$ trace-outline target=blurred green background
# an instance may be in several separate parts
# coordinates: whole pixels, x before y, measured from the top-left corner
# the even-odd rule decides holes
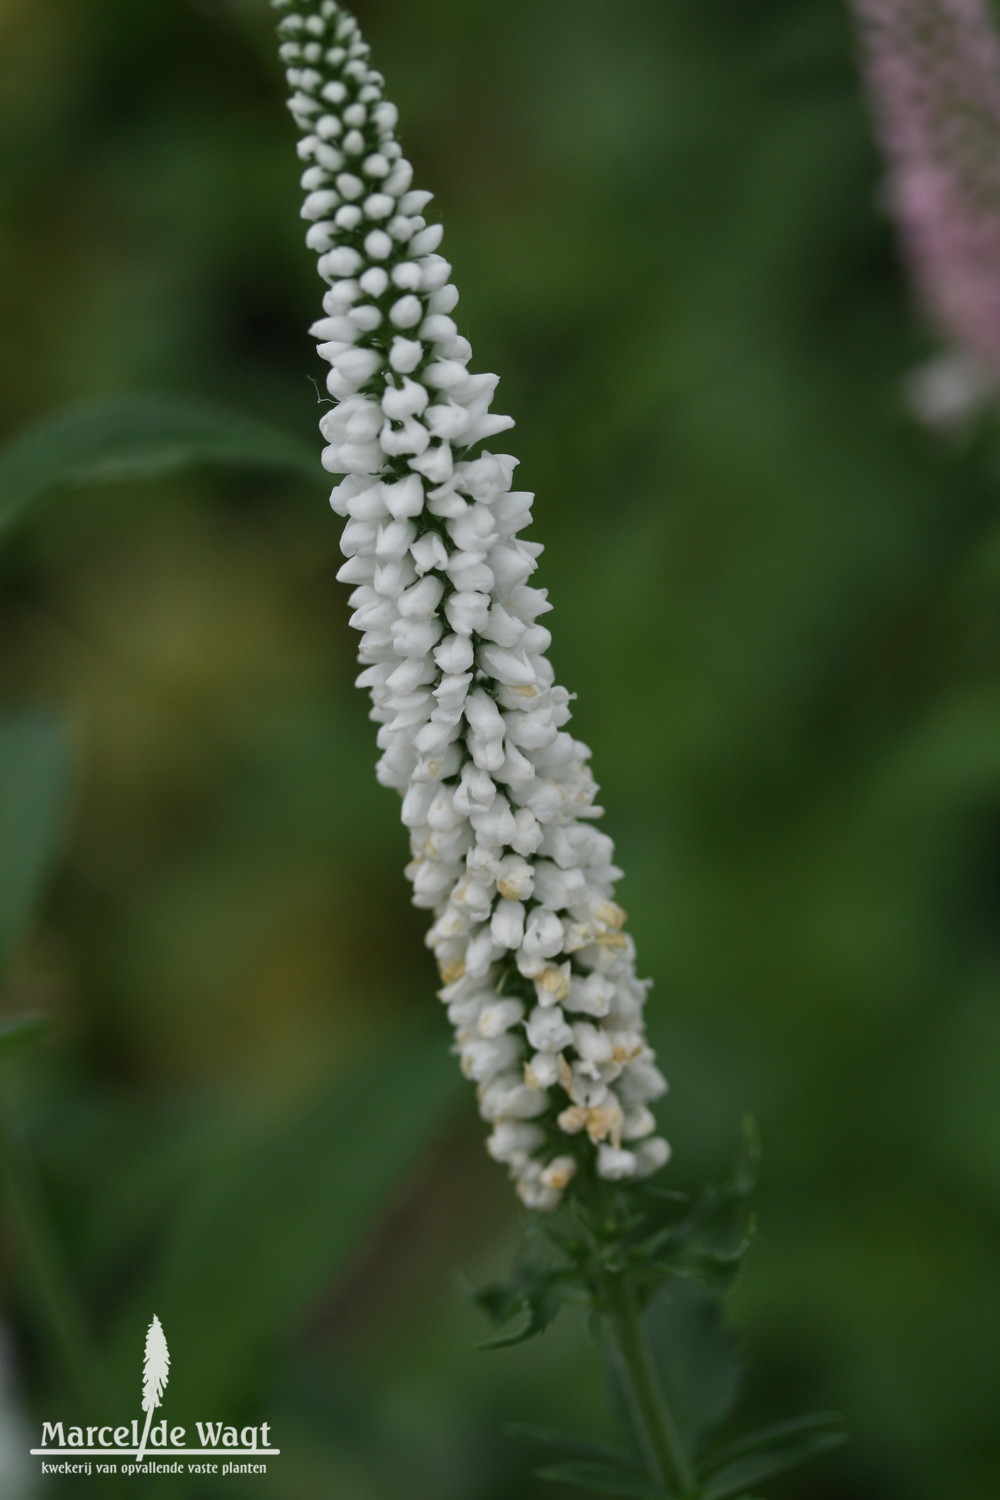
[[[359,17],[401,112],[403,143],[443,219],[477,369],[499,370],[523,486],[535,490],[559,677],[580,694],[575,726],[593,746],[643,970],[656,978],[648,1019],[674,1090],[660,1110],[681,1188],[726,1169],[743,1112],[755,1112],[765,1141],[759,1238],[730,1305],[750,1367],[741,1421],[834,1406],[845,1413],[851,1446],[768,1488],[776,1500],[997,1500],[1000,949],[1000,472],[990,443],[951,445],[920,431],[904,413],[900,382],[929,353],[879,203],[879,177],[844,8],[835,0],[507,0],[358,0]],[[73,814],[44,907],[4,983],[3,1011],[48,1010],[51,1035],[4,1070],[17,1130],[116,1394],[91,1421],[139,1413],[140,1342],[155,1310],[175,1358],[164,1414],[270,1423],[283,1454],[265,1478],[162,1493],[304,1500],[489,1500],[583,1494],[532,1480],[533,1451],[503,1432],[508,1420],[604,1424],[605,1391],[583,1322],[568,1315],[539,1343],[492,1355],[474,1350],[486,1330],[462,1289],[506,1267],[522,1223],[452,1059],[420,916],[408,907],[397,803],[373,781],[374,736],[360,695],[316,428],[319,366],[306,333],[321,294],[298,214],[298,170],[266,5],[244,0],[2,0],[0,21],[0,414],[7,435],[66,402],[141,389],[205,396],[265,419],[316,446],[316,479],[208,469],[61,495],[0,552],[0,704],[59,708],[69,719]],[[2,1246],[3,1302],[20,1400],[31,1422],[83,1413],[60,1361],[39,1334],[31,1259],[10,1222]],[[95,1495],[96,1483],[63,1480],[51,1493]]]

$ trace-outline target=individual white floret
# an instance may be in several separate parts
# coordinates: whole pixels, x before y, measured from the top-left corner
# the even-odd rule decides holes
[[[601,1144],[598,1149],[598,1174],[609,1181],[635,1176],[638,1165],[636,1154],[631,1151],[606,1144]]]

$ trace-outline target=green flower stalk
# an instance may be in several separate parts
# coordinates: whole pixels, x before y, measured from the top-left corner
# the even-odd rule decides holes
[[[570,693],[556,683],[548,658],[547,593],[531,584],[541,546],[521,539],[534,497],[511,488],[516,459],[481,446],[514,424],[489,410],[498,377],[469,372],[471,350],[452,317],[458,298],[448,262],[438,253],[443,231],[424,217],[431,194],[417,190],[395,134],[397,116],[353,17],[332,0],[276,0],[293,117],[299,127],[308,240],[326,284],[324,315],[311,329],[330,368],[327,386],[337,405],[322,419],[325,467],[339,477],[330,504],[345,520],[339,578],[354,585],[352,623],[361,633],[359,684],[370,690],[380,749],[379,780],[402,794],[402,819],[410,831],[413,902],[434,912],[428,942],[436,956],[462,1068],[476,1083],[492,1156],[507,1165],[522,1201],[535,1210],[553,1210],[582,1164],[608,1180],[646,1177],[670,1155],[648,1106],[667,1088],[644,1034],[645,983],[636,976],[634,947],[613,892],[618,871],[611,839],[593,825],[600,815],[587,747],[568,732]]]

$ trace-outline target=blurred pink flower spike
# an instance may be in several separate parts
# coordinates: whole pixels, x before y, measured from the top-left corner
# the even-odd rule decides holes
[[[886,198],[901,235],[903,252],[925,311],[949,351],[909,379],[906,394],[912,410],[931,426],[955,426],[1000,394],[1000,38],[985,0],[852,0],[860,25],[866,77],[888,170]]]

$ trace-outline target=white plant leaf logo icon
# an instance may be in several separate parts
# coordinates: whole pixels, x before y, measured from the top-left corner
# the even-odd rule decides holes
[[[97,1473],[145,1474],[181,1473],[184,1467],[180,1462],[161,1464],[160,1459],[221,1458],[228,1461],[221,1466],[222,1474],[267,1473],[267,1465],[261,1459],[280,1456],[281,1448],[271,1445],[269,1421],[240,1429],[221,1420],[196,1421],[194,1433],[179,1423],[169,1428],[166,1418],[153,1424],[154,1411],[161,1405],[170,1374],[170,1355],[161,1322],[154,1314],[146,1332],[142,1376],[142,1406],[145,1418],[140,1442],[138,1418],[126,1424],[84,1427],[63,1421],[43,1421],[40,1445],[29,1450],[33,1458],[68,1460],[101,1459]],[[42,1473],[91,1472],[91,1464],[64,1465],[42,1465]],[[202,1466],[201,1472],[219,1472],[219,1465]],[[8,1500],[7,1491],[0,1481],[0,1500]]]
[[[142,1408],[146,1413],[145,1425],[136,1461],[142,1463],[149,1433],[153,1412],[160,1404],[163,1392],[168,1380],[170,1358],[167,1343],[158,1317],[154,1315],[147,1331],[144,1356]]]

